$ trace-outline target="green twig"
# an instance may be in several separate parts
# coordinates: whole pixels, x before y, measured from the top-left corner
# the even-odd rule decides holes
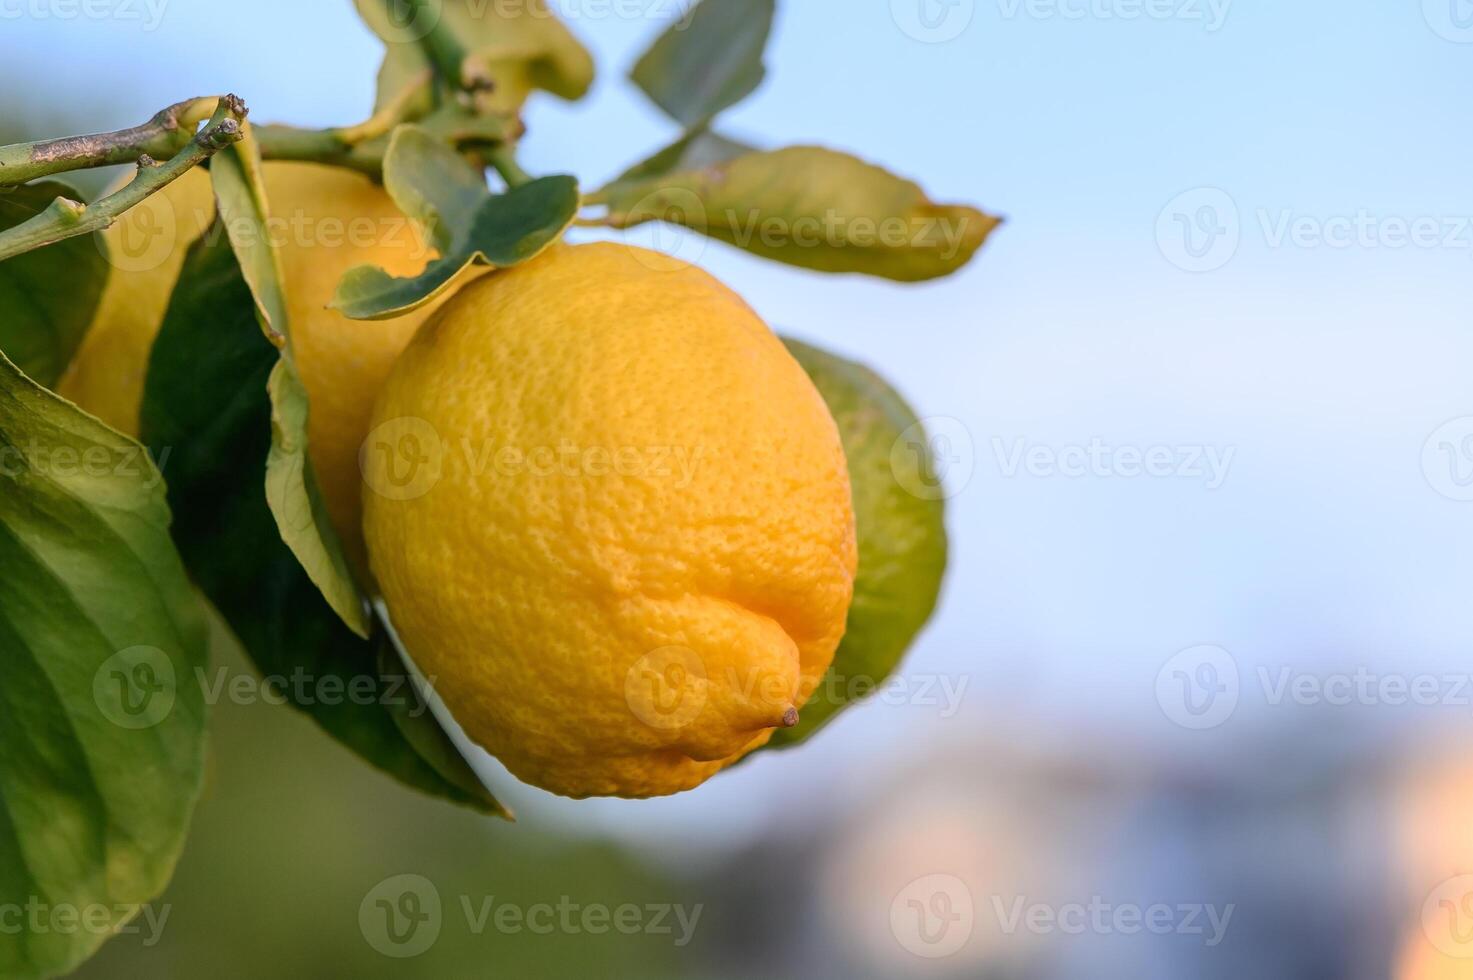
[[[286,125],[260,125],[252,128],[252,135],[261,146],[261,156],[269,161],[306,161],[349,168],[377,178],[383,174],[383,155],[389,151],[389,130],[356,144],[347,144],[341,135],[350,130],[304,130]],[[420,119],[400,118],[394,123],[415,121],[439,139],[459,150],[484,150],[518,138],[522,126],[515,115],[475,115],[453,105],[444,105]],[[376,126],[367,132],[374,133]]]
[[[28,220],[0,233],[0,261],[64,239],[103,230],[111,225],[123,213],[223,148],[240,140],[243,135],[242,125],[247,112],[244,102],[233,94],[217,98],[213,114],[206,125],[166,162],[157,164],[147,152],[138,157],[138,173],[130,183],[116,192],[89,205],[61,197],[56,198],[46,209]]]
[[[316,130],[283,125],[260,125],[253,128],[253,135],[261,147],[263,159],[271,159],[321,162],[350,167],[372,173],[381,168],[382,154],[356,153],[359,147],[385,137],[399,124],[417,120],[431,112],[434,104],[433,72],[428,70],[370,118],[356,125]]]
[[[218,110],[219,99],[213,96],[190,99],[162,109],[143,125],[111,132],[0,146],[0,187],[18,186],[32,180],[79,169],[134,162],[144,156],[160,159],[170,158],[186,146],[194,136],[199,123]]]

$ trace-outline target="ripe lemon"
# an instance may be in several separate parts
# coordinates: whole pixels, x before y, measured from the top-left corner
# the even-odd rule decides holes
[[[360,478],[357,459],[375,397],[394,359],[433,309],[424,308],[399,318],[372,322],[352,321],[327,306],[343,273],[356,265],[372,263],[399,277],[419,273],[433,254],[421,233],[400,213],[386,192],[363,175],[341,168],[307,163],[271,162],[264,169],[272,222],[268,232],[278,245],[284,272],[294,353],[310,398],[309,450],[328,512],[355,567],[367,567],[360,531]],[[194,169],[129,211],[105,233],[114,267],[87,337],[57,391],[119,430],[135,437],[149,354],[189,245],[209,228],[215,213],[208,175]]]
[[[467,286],[426,323],[397,362],[380,395],[364,451],[365,529],[372,566],[402,642],[464,730],[521,779],[565,796],[656,796],[692,788],[793,723],[843,635],[856,565],[854,520],[843,448],[832,417],[802,368],[741,298],[695,267],[640,249],[606,243],[563,247]]]
[[[835,419],[843,442],[851,481],[860,560],[846,633],[830,668],[802,714],[801,724],[775,734],[770,747],[794,744],[808,737],[849,703],[868,695],[895,671],[905,653],[936,607],[949,552],[944,521],[944,493],[938,481],[930,441],[920,420],[898,392],[873,370],[802,342],[786,338],[784,342],[818,388]]]

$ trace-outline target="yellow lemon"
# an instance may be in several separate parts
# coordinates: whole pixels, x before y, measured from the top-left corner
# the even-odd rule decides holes
[[[394,359],[433,309],[428,307],[395,319],[371,322],[352,321],[327,306],[344,271],[361,264],[376,265],[399,277],[418,273],[432,257],[431,247],[381,187],[364,176],[342,168],[306,163],[272,162],[264,170],[271,212],[270,233],[282,259],[294,353],[310,399],[309,434],[310,454],[329,514],[355,566],[366,567],[360,529],[360,477],[357,458],[376,394]],[[114,268],[86,339],[58,387],[59,392],[121,431],[136,436],[149,353],[189,245],[211,226],[215,210],[207,173],[192,170],[127,213],[105,234]]]
[[[134,207],[103,233],[111,268],[99,305],[82,345],[58,384],[58,392],[121,432],[136,437],[148,358],[189,246],[213,222],[214,206],[208,175],[194,169]],[[126,177],[109,188],[109,194],[126,183]]]
[[[564,795],[648,797],[690,789],[790,725],[825,671],[843,634],[856,570],[855,528],[845,458],[836,425],[817,390],[783,345],[742,299],[700,269],[644,250],[608,243],[562,247],[464,288],[427,322],[397,362],[380,395],[364,452],[364,528],[374,572],[402,643],[466,733],[525,781]]]

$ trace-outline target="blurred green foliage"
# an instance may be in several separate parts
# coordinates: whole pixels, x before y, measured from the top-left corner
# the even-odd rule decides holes
[[[523,978],[592,976],[649,978],[683,976],[678,924],[671,934],[594,934],[578,925],[535,935],[528,924],[498,932],[495,909],[505,904],[527,910],[536,904],[594,906],[701,903],[700,897],[610,844],[551,835],[528,813],[521,824],[506,824],[407,790],[323,736],[307,718],[283,706],[224,695],[213,707],[206,789],[186,851],[173,883],[153,908],[169,913],[155,940],[147,924],[112,940],[75,977],[111,980],[120,978],[242,980],[271,976],[435,978],[501,976]],[[414,958],[392,958],[375,950],[359,925],[359,911],[365,897],[380,881],[402,874],[419,874],[433,883],[442,901],[442,928],[432,947]],[[212,690],[222,670],[228,679],[256,676],[232,642],[217,631],[207,686]]]

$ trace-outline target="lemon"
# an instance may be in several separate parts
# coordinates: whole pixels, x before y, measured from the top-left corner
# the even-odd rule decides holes
[[[91,324],[78,351],[58,384],[57,391],[112,427],[135,438],[138,434],[140,409],[150,350],[190,245],[213,222],[214,206],[208,175],[192,170],[123,214],[117,222],[103,232],[112,268]],[[108,194],[127,183],[126,177],[109,187]]]
[[[399,276],[417,274],[433,256],[429,244],[383,189],[364,176],[342,168],[307,163],[271,162],[263,169],[271,214],[269,233],[278,246],[283,266],[293,349],[310,401],[308,440],[312,462],[330,517],[354,566],[367,567],[360,531],[361,482],[357,459],[375,397],[394,360],[433,307],[390,320],[355,322],[326,307],[342,274],[355,265],[373,264]],[[189,245],[209,228],[215,213],[208,175],[194,169],[129,211],[105,234],[114,268],[83,346],[58,386],[58,392],[124,433],[136,436],[149,354]]]
[[[797,340],[784,341],[821,393],[838,425],[848,462],[860,557],[846,633],[830,668],[802,714],[801,724],[775,734],[771,746],[794,744],[808,737],[849,703],[864,698],[893,674],[905,653],[936,607],[947,559],[943,492],[939,489],[929,437],[914,411],[884,379],[868,368]]]
[[[847,464],[833,418],[802,368],[741,298],[696,267],[643,250],[605,243],[555,247],[537,258],[467,286],[426,323],[397,362],[379,397],[364,452],[364,529],[374,572],[402,643],[466,733],[525,781],[566,796],[657,796],[692,788],[792,724],[842,638],[857,560]]]

